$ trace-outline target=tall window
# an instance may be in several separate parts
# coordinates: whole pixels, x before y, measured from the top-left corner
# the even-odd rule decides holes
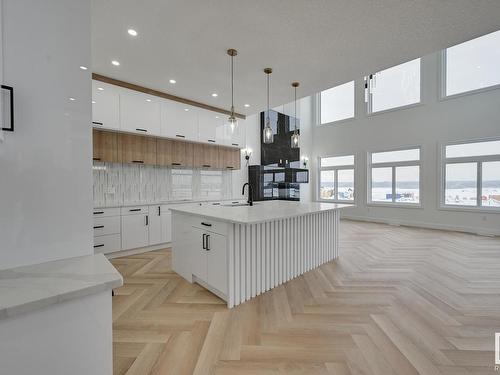
[[[346,83],[321,92],[320,97],[320,124],[326,124],[347,119],[354,117],[354,110],[355,102],[354,89],[355,85],[353,81]]]
[[[393,151],[377,152],[369,154],[369,203],[405,204],[412,205],[420,205],[420,148],[407,149]]]
[[[445,96],[449,96],[471,91],[478,90],[493,86],[500,85],[500,31],[498,31],[449,48],[444,51],[445,71]]]
[[[354,191],[355,187],[354,182],[354,155],[345,155],[347,156],[327,157],[322,157],[319,161],[319,199],[323,200],[345,202],[354,201]]]
[[[442,197],[442,203],[446,206],[457,206],[500,209],[500,140],[478,142],[451,144],[445,146],[443,150],[444,156],[443,171],[444,179]]]
[[[365,78],[365,100],[367,103],[368,113],[373,113],[410,105],[420,103],[421,99],[420,92],[421,85],[420,68],[421,63],[420,59],[416,59],[378,72]]]

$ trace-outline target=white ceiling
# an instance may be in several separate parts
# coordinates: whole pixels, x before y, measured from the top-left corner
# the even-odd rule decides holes
[[[239,53],[235,60],[235,104],[238,112],[252,114],[265,108],[265,75],[261,70],[267,66],[275,69],[271,77],[271,107],[289,102],[294,98],[290,82],[300,80],[299,96],[305,96],[364,75],[500,29],[500,0],[228,0],[92,0],[92,68],[94,72],[227,109],[230,105],[229,58],[226,54],[227,48],[236,48]],[[127,28],[134,28],[139,34],[134,38],[127,34]],[[118,68],[110,64],[113,58],[122,63]],[[174,85],[168,82],[172,77],[178,82]],[[211,97],[212,91],[220,95],[216,98]],[[243,108],[244,103],[252,104],[250,108]]]

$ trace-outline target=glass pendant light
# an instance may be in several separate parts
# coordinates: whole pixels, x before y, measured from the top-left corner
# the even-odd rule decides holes
[[[267,76],[267,109],[265,121],[265,126],[263,130],[263,141],[265,144],[269,144],[273,143],[274,139],[273,131],[271,126],[269,114],[270,110],[269,101],[269,84],[270,74],[272,73],[272,69],[270,68],[265,68],[264,71]]]
[[[231,59],[231,111],[230,115],[228,119],[228,125],[232,133],[234,133],[234,132],[238,126],[238,121],[235,115],[234,106],[234,83],[233,62],[233,58],[237,55],[237,51],[234,49],[228,49],[227,52]]]
[[[293,82],[291,87],[294,87],[294,131],[292,136],[291,137],[291,148],[299,148],[300,135],[299,134],[297,130],[297,87],[299,86],[299,82]]]

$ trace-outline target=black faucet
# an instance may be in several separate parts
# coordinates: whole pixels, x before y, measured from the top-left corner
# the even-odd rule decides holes
[[[245,186],[248,186],[248,202],[247,200],[248,205],[253,206],[253,189],[251,184],[247,183],[246,182],[243,186],[242,191],[242,195],[246,194],[245,193]]]

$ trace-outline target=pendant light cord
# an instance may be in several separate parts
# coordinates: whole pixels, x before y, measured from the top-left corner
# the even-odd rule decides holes
[[[269,118],[269,72],[267,75],[267,118]]]
[[[231,97],[232,103],[231,108],[232,116],[234,116],[234,77],[233,64],[233,60],[234,56],[231,56]]]
[[[297,130],[297,87],[294,87],[294,117],[295,115],[294,124],[294,134],[296,134]]]

